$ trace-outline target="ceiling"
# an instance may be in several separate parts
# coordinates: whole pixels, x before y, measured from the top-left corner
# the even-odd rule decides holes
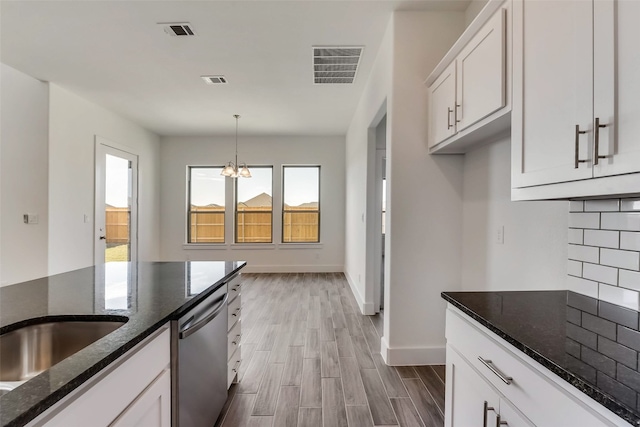
[[[240,114],[240,133],[255,135],[344,135],[357,105],[393,10],[419,9],[430,10],[464,10],[470,0],[368,1],[364,0],[226,1],[7,1],[0,2],[0,58],[2,62],[43,81],[50,81],[123,116],[160,135],[196,135],[233,134],[235,126],[234,114]],[[312,49],[314,45],[365,46],[355,83],[351,85],[313,85]],[[197,34],[193,37],[173,37],[165,34],[160,22],[189,22]],[[228,85],[208,85],[201,79],[202,75],[225,75]]]

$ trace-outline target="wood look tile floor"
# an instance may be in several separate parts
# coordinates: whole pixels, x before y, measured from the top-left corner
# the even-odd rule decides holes
[[[242,362],[239,372],[239,383],[232,386],[223,411],[215,427],[267,426],[278,427],[335,427],[410,426],[439,427],[444,425],[444,366],[388,367],[380,356],[380,334],[383,326],[380,317],[361,315],[343,273],[243,274],[242,299]]]

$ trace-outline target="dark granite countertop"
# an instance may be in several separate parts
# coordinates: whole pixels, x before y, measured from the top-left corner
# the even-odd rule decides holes
[[[65,319],[86,320],[99,316],[105,319],[115,319],[128,318],[127,323],[113,332],[0,397],[0,427],[22,426],[50,407],[170,320],[176,319],[215,290],[247,264],[243,261],[228,262],[216,261],[195,261],[191,262],[167,262],[109,263],[0,288],[0,334],[46,319]]]
[[[514,291],[510,292],[445,292],[441,294],[445,300],[584,393],[633,425],[640,426],[640,378],[638,353],[640,349],[639,312],[569,291]]]

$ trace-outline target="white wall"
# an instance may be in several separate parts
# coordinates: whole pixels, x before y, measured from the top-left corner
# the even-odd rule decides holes
[[[510,290],[565,289],[567,268],[568,201],[510,202],[510,136],[504,136],[489,144],[467,153],[464,157],[463,251],[462,289],[467,290]],[[504,227],[504,244],[496,243],[497,227]]]
[[[94,265],[94,165],[95,135],[100,136],[121,146],[130,148],[133,153],[139,155],[139,193],[138,260],[159,260],[160,231],[159,190],[160,171],[159,166],[159,137],[136,124],[61,87],[50,84],[49,154],[49,214],[51,226],[49,232],[49,275]],[[90,221],[84,223],[84,215],[89,215]]]
[[[161,204],[162,230],[161,255],[163,260],[245,260],[249,263],[245,271],[266,272],[343,271],[344,266],[345,176],[344,160],[345,146],[345,137],[310,137],[306,136],[266,137],[239,137],[239,161],[255,165],[273,165],[273,212],[274,224],[273,233],[274,245],[231,245],[232,236],[227,236],[227,243],[213,250],[211,245],[186,245],[187,165],[222,165],[233,158],[234,136],[224,137],[164,137],[161,144],[162,188]],[[321,245],[279,244],[281,233],[281,175],[282,165],[321,165]]]
[[[47,275],[48,201],[48,115],[49,85],[1,63],[0,137],[0,172],[1,176],[0,201],[1,206],[0,247],[0,286],[24,281]],[[38,224],[25,224],[22,217],[25,213],[39,214]]]
[[[345,246],[344,271],[353,292],[363,313],[373,314],[374,300],[373,277],[366,273],[367,225],[367,197],[373,198],[374,194],[367,193],[367,181],[376,178],[370,174],[374,168],[368,166],[369,156],[375,149],[375,145],[369,148],[370,133],[375,135],[375,128],[387,109],[381,112],[391,91],[391,69],[393,45],[393,21],[390,21],[378,53],[370,76],[346,135],[346,181]],[[387,116],[387,135],[390,127]],[[369,286],[364,286],[367,279]]]
[[[389,365],[444,362],[444,303],[439,292],[460,287],[462,208],[462,158],[458,156],[429,156],[427,150],[426,105],[426,87],[422,83],[464,29],[464,14],[451,12],[400,12],[394,14],[370,78],[347,135],[347,221],[345,267],[347,277],[363,311],[372,306],[373,288],[365,285],[367,217],[362,221],[367,195],[361,192],[367,185],[367,162],[370,127],[377,124],[380,106],[387,100],[387,200],[388,204],[386,246],[384,336],[382,342],[382,354]]]

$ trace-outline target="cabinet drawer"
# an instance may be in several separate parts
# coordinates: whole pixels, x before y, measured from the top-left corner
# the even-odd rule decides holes
[[[240,345],[241,333],[241,323],[239,320],[236,324],[228,334],[228,357],[229,359]]]
[[[555,425],[568,427],[591,426],[611,426],[615,425],[568,393],[528,365],[520,356],[515,354],[500,342],[498,337],[466,320],[465,316],[448,308],[447,313],[447,343],[453,347],[492,385],[536,425],[543,426]],[[492,372],[489,367],[482,363],[480,357],[505,377],[513,377],[510,385],[501,380],[497,373]]]
[[[229,302],[232,302],[236,297],[240,295],[241,291],[242,284],[241,281],[241,275],[239,275],[230,280],[228,284],[229,298]]]
[[[239,294],[228,306],[228,326],[229,330],[234,327],[234,326],[241,316],[241,298]]]
[[[241,347],[238,347],[234,353],[229,360],[228,365],[228,381],[227,386],[229,387],[234,381],[238,372],[241,362]]]

